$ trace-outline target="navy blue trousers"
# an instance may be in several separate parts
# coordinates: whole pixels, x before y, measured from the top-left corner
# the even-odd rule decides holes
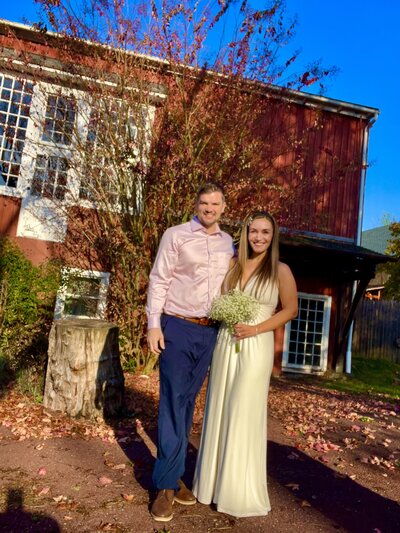
[[[160,380],[160,398],[158,420],[158,452],[153,474],[153,481],[156,489],[179,489],[178,481],[184,474],[189,434],[191,427],[196,397],[203,383],[209,367],[217,336],[218,328],[214,326],[203,326],[168,315],[162,315],[161,320],[165,343],[165,348],[161,353],[159,362]]]

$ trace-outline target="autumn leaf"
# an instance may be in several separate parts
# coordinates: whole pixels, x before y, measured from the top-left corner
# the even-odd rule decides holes
[[[118,470],[124,470],[126,468],[126,464],[122,463],[123,464],[118,464],[113,466],[113,469]]]
[[[122,498],[128,502],[129,502],[133,501],[134,497],[134,495],[132,494],[121,494]]]
[[[100,530],[103,531],[108,531],[117,532],[119,529],[117,525],[107,522],[106,523],[102,522],[101,522],[100,526]]]
[[[303,500],[301,503],[301,506],[304,507],[311,507],[311,505],[307,500]]]
[[[53,497],[53,499],[56,503],[60,503],[67,500],[67,497],[63,495],[58,495],[60,496]]]
[[[286,487],[290,488],[294,491],[299,490],[299,484],[295,483],[289,483],[285,485]]]
[[[139,420],[141,419],[136,419],[135,422],[136,430],[139,434],[142,430],[143,432],[143,426],[141,421]]]
[[[102,476],[99,478],[98,479],[101,486],[105,486],[111,484],[112,482],[113,481],[109,478],[105,476]]]

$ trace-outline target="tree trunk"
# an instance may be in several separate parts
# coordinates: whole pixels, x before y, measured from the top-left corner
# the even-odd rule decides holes
[[[48,408],[66,413],[72,416],[81,416],[89,418],[115,416],[122,410],[124,402],[124,378],[120,361],[118,339],[118,329],[116,325],[101,320],[89,319],[62,319],[54,322],[50,332],[48,358],[44,398],[44,406]]]

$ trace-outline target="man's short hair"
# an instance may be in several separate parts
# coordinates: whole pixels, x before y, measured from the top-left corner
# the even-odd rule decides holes
[[[223,201],[225,201],[225,197],[224,192],[222,186],[219,185],[215,183],[209,182],[208,183],[202,184],[199,188],[197,192],[196,198],[196,202],[198,202],[201,195],[205,194],[209,194],[215,192],[220,192],[222,196]]]

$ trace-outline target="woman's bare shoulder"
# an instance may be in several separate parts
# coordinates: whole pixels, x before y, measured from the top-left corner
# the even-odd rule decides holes
[[[291,270],[289,266],[287,264],[280,261],[278,261],[278,273],[284,273],[291,272]]]

